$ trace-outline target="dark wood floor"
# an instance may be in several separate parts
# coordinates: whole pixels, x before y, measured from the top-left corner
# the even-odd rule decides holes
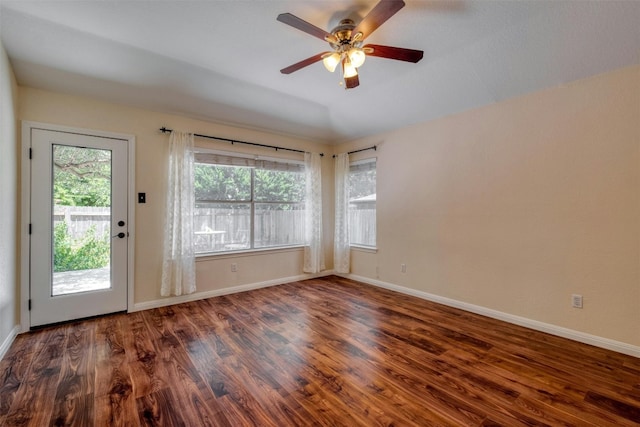
[[[397,426],[468,425],[475,426],[574,425],[579,426],[640,425],[640,359],[603,350],[344,279],[328,277],[141,312],[115,315],[50,328],[19,336],[0,365],[0,425],[136,426],[140,425],[191,426]]]

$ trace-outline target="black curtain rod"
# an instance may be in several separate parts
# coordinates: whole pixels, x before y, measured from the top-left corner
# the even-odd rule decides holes
[[[231,139],[199,134],[194,134],[194,136],[203,138],[212,139],[229,142],[233,145],[237,143],[242,144],[260,147],[275,149],[276,151],[281,150],[301,153],[305,153],[305,151],[301,150],[282,147],[257,143],[250,142]],[[165,127],[160,128],[161,133],[169,133],[173,130]],[[325,155],[321,152],[320,155],[322,157]]]
[[[348,152],[347,154],[351,155],[352,154],[364,151],[371,150],[377,151],[377,146],[374,145],[374,146],[369,147],[356,150]],[[334,153],[333,158],[337,157],[336,156]]]

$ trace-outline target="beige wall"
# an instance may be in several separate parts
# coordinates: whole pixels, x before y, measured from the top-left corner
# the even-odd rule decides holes
[[[19,321],[17,315],[17,310],[19,303],[18,288],[19,277],[18,270],[17,247],[19,225],[18,220],[18,178],[17,119],[16,115],[18,92],[14,75],[2,43],[0,41],[0,346],[10,337]]]
[[[163,126],[203,134],[325,153],[323,161],[323,213],[326,220],[324,225],[327,267],[332,268],[333,165],[331,161],[332,147],[279,135],[221,125],[107,103],[85,98],[21,87],[19,118],[24,120],[136,135],[136,163],[135,192],[147,192],[147,204],[136,204],[135,295],[135,303],[146,303],[160,299],[159,290],[161,275],[163,222],[166,184],[165,174],[168,151],[168,135],[161,134],[158,129]],[[294,250],[257,253],[249,255],[206,257],[197,261],[197,288],[200,293],[241,285],[266,282],[302,274],[302,249]],[[241,151],[276,157],[292,157],[302,159],[299,155],[267,149],[255,149],[197,138],[195,143],[199,146],[223,149],[227,151]],[[231,263],[239,264],[236,274],[231,272]]]
[[[378,252],[353,251],[352,273],[513,315],[638,346],[640,342],[640,100],[640,67],[625,69],[460,114],[371,137],[353,141],[336,148],[272,134],[230,127],[28,88],[20,88],[20,119],[132,134],[137,137],[136,162],[136,191],[146,191],[149,202],[137,206],[135,297],[137,304],[159,299],[164,171],[168,137],[156,132],[162,126],[331,154],[376,144],[379,151],[362,153],[358,157],[378,157]],[[199,292],[301,275],[303,254],[296,250],[264,254],[212,257],[198,261]],[[333,163],[329,154],[323,160],[326,258],[329,269],[332,265],[333,205]],[[584,295],[584,310],[570,308],[570,296],[575,293]],[[230,149],[228,145],[201,141],[197,143]],[[231,274],[230,262],[238,263],[239,271]],[[400,273],[400,263],[407,263],[407,273]]]
[[[352,256],[354,274],[637,346],[640,341],[640,67],[624,69],[442,119],[351,142],[339,148],[343,151],[378,143],[378,253],[354,252]],[[571,308],[571,297],[572,293],[584,295],[584,309]],[[407,263],[407,273],[400,273],[400,263]]]

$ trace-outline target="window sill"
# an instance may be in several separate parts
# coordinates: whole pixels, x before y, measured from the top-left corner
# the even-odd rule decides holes
[[[377,253],[378,250],[377,247],[364,246],[354,245],[350,245],[350,249],[362,252],[371,253]]]
[[[263,248],[249,249],[233,251],[203,253],[195,254],[196,262],[209,260],[210,259],[217,259],[232,258],[254,256],[272,253],[301,251],[305,247],[301,245],[295,246],[284,246]]]

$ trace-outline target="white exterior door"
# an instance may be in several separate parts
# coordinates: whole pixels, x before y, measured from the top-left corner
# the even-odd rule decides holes
[[[30,251],[30,326],[37,326],[120,311],[127,310],[128,280],[128,142],[128,140],[68,132],[31,128]]]

